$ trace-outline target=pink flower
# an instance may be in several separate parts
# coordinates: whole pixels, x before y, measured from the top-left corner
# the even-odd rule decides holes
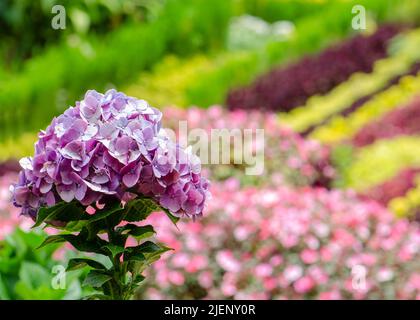
[[[275,255],[270,258],[270,264],[274,266],[275,267],[281,265],[283,262],[283,257],[280,255]]]
[[[201,272],[198,278],[199,283],[202,287],[207,288],[211,288],[211,287],[213,284],[213,276],[211,272],[207,271],[203,272]]]
[[[314,280],[308,276],[304,276],[296,281],[294,284],[294,289],[299,293],[305,293],[309,292],[313,287],[314,289],[315,284]]]
[[[182,273],[177,271],[173,271],[168,274],[169,281],[171,281],[174,285],[178,285],[179,286],[184,284],[185,280],[185,279]]]
[[[354,244],[355,240],[354,236],[349,232],[346,230],[342,229],[338,229],[334,231],[333,236],[334,241],[336,241],[342,246],[351,246]]]
[[[290,282],[292,282],[298,279],[302,276],[303,272],[302,267],[301,267],[298,265],[293,265],[286,267],[286,269],[284,271],[284,277]]]
[[[216,260],[221,267],[225,270],[231,272],[239,272],[239,271],[241,267],[240,263],[234,257],[231,251],[225,250],[221,250],[223,251],[218,252],[216,256]]]
[[[187,254],[183,252],[179,252],[173,257],[172,262],[173,266],[179,268],[186,268],[190,260]]]
[[[326,292],[321,292],[319,295],[319,299],[322,300],[337,300],[341,299],[341,296],[339,292],[337,291],[330,291]]]
[[[263,283],[265,290],[269,291],[274,290],[277,286],[278,284],[276,278],[272,277],[268,277],[270,278],[264,279]]]
[[[384,267],[383,268],[379,268],[381,269],[377,272],[377,276],[376,277],[378,281],[383,282],[389,281],[393,279],[394,275],[394,273],[390,268]]]
[[[327,262],[331,261],[333,258],[333,253],[331,249],[327,247],[322,247],[320,251],[322,261]]]
[[[420,295],[420,273],[416,273],[412,275],[411,276],[408,282],[409,283],[409,287],[413,289],[412,290],[418,290]]]
[[[234,231],[235,238],[240,241],[245,241],[249,234],[251,234],[252,230],[250,227],[246,226],[238,226]]]
[[[303,250],[300,256],[302,260],[305,264],[312,264],[316,262],[318,258],[318,253],[314,250],[307,249]]]
[[[203,269],[207,266],[208,262],[208,260],[205,256],[199,255],[195,256],[194,256],[185,267],[186,271],[189,272],[196,272],[199,270]]]
[[[236,292],[237,289],[234,284],[226,282],[227,283],[222,283],[221,290],[224,296],[228,297],[233,296]]]
[[[398,253],[398,258],[403,262],[411,260],[413,258],[413,254],[409,247],[408,246],[404,246]]]
[[[361,255],[361,263],[364,265],[369,266],[373,266],[377,261],[376,255],[367,253]]]
[[[148,290],[148,298],[151,300],[165,300],[165,296],[158,290],[153,288]]]
[[[256,276],[262,278],[267,277],[271,275],[273,271],[273,268],[268,264],[261,264],[257,266],[256,265],[255,272]]]
[[[96,210],[94,207],[90,206],[89,205],[86,209],[86,212],[90,215],[91,215],[95,214]]]
[[[328,275],[321,267],[317,266],[313,266],[308,269],[308,273],[315,282],[320,285],[328,283],[329,279],[330,280]]]

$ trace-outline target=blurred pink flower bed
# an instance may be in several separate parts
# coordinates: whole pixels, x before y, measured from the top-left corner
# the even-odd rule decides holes
[[[265,173],[260,176],[245,176],[244,166],[224,165],[210,165],[206,169],[212,184],[211,191],[213,195],[202,219],[192,222],[181,221],[177,229],[164,214],[152,213],[148,222],[155,226],[159,240],[173,248],[176,252],[169,252],[149,270],[149,277],[137,297],[151,299],[304,299],[308,298],[321,299],[420,299],[420,230],[418,224],[404,219],[396,219],[381,203],[362,199],[351,191],[328,189],[335,173],[329,159],[330,150],[314,141],[304,139],[287,128],[279,126],[276,115],[238,111],[228,112],[216,106],[205,110],[194,108],[184,110],[171,107],[166,109],[167,119],[165,126],[177,129],[179,120],[186,120],[189,128],[202,128],[208,132],[214,128],[263,128],[265,132],[265,145],[255,145],[254,150],[265,146]],[[18,211],[10,202],[9,185],[17,180],[16,173],[8,173],[0,177],[0,240],[18,226],[28,231],[32,224],[32,220],[18,217]],[[365,271],[363,286],[355,287],[353,271],[361,268]]]
[[[20,209],[15,207],[11,203],[11,193],[9,189],[10,185],[16,182],[18,178],[17,173],[6,173],[0,177],[0,240],[10,233],[18,226],[24,230],[29,230],[32,223],[30,219],[26,219],[19,217]]]
[[[279,124],[278,117],[275,113],[239,110],[231,111],[224,110],[221,106],[216,105],[205,109],[194,107],[183,109],[172,107],[168,107],[163,111],[166,116],[164,126],[174,130],[179,139],[179,121],[186,121],[189,131],[197,128],[205,130],[211,136],[211,129],[222,129],[226,130],[245,129],[252,130],[254,135],[256,129],[264,129],[264,141],[252,140],[254,153],[264,149],[264,170],[263,175],[247,176],[244,171],[245,165],[221,164],[207,166],[212,181],[225,179],[229,177],[234,177],[240,180],[242,185],[276,185],[280,184],[294,186],[321,186],[328,187],[336,172],[330,162],[330,149],[316,141],[303,138],[289,128]],[[237,145],[233,145],[231,155],[234,154],[234,150]]]
[[[238,180],[232,179],[220,184],[215,184],[212,189],[213,196],[204,219],[197,222],[181,223],[178,230],[160,214],[152,214],[152,224],[157,226],[158,239],[175,249],[175,254],[169,253],[152,267],[154,279],[148,280],[149,285],[143,297],[155,299],[177,298],[238,299],[302,299],[307,298],[330,299],[361,299],[368,298],[399,299],[420,298],[420,274],[419,269],[420,230],[416,224],[411,224],[406,220],[396,220],[390,212],[376,202],[361,202],[352,192],[332,191],[316,188],[291,189],[287,187],[278,187],[257,189],[252,187],[240,189]],[[366,288],[354,288],[352,284],[352,267],[359,265],[366,269]]]

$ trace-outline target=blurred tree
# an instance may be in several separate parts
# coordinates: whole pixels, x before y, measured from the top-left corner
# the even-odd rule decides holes
[[[8,69],[19,69],[23,61],[37,54],[47,45],[66,38],[71,35],[84,36],[89,33],[104,34],[126,22],[135,22],[146,21],[155,17],[166,0],[36,0],[1,0],[0,5],[0,53],[3,66]],[[62,5],[66,10],[67,21],[65,30],[54,30],[51,26],[51,21],[54,16],[51,9],[56,5]]]

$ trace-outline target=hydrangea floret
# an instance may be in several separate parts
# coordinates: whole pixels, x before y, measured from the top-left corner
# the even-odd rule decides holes
[[[82,100],[52,121],[45,131],[40,131],[33,156],[20,160],[21,170],[18,183],[12,186],[14,204],[22,210],[22,214],[35,220],[34,228],[43,224],[62,229],[65,233],[49,236],[40,246],[67,241],[80,251],[107,256],[111,263],[107,266],[93,257],[69,260],[67,271],[87,266],[92,268],[85,280],[85,284],[102,292],[88,297],[92,299],[130,299],[138,285],[144,279],[142,271],[170,248],[145,239],[155,234],[153,226],[140,223],[155,211],[164,211],[174,223],[182,216],[194,218],[201,216],[209,193],[209,182],[201,174],[201,164],[199,158],[192,153],[190,148],[183,149],[168,137],[161,125],[162,113],[147,103],[114,90],[110,90],[103,94],[90,89]],[[138,246],[128,247],[126,242],[130,236],[138,240]]]

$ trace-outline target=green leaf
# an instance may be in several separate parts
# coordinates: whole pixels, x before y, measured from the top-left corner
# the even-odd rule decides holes
[[[124,253],[124,261],[131,262],[129,261],[145,262],[146,260],[146,258],[144,254],[140,252],[136,252],[135,250],[128,250],[128,251]]]
[[[111,253],[113,258],[119,254],[124,252],[125,248],[124,247],[112,244],[108,244],[102,247],[103,250],[106,250]]]
[[[81,205],[76,202],[72,202],[68,203],[64,202],[61,202],[51,207],[41,207],[38,212],[36,221],[32,228],[39,226],[44,222],[47,223],[50,221],[56,220],[64,222],[77,221],[88,219],[89,215],[85,211]]]
[[[62,229],[63,229],[69,232],[75,232],[79,231],[85,227],[87,223],[87,220],[80,220],[78,221],[71,221],[66,224]]]
[[[151,263],[155,261],[165,252],[172,249],[161,245],[159,245],[151,241],[147,241],[138,246],[126,248],[126,252],[124,255],[124,261],[135,261]]]
[[[161,248],[160,246],[155,243],[150,241],[147,241],[136,247],[137,248],[139,252],[146,253],[151,253],[159,251]]]
[[[147,253],[145,254],[146,258],[148,264],[151,264],[156,261],[160,258],[162,254],[170,250],[174,250],[170,248],[162,245],[158,246],[160,247],[159,250],[149,253]]]
[[[42,285],[49,284],[51,280],[51,275],[48,270],[44,268],[38,264],[32,262],[24,261],[21,266],[19,273],[19,278],[28,288],[35,289],[42,286]]]
[[[79,300],[83,294],[80,281],[79,282],[80,272],[74,272],[75,274],[73,279],[69,274],[65,274],[69,276],[65,278],[67,282],[68,280],[70,284],[67,286],[66,291],[63,297],[62,296],[62,300]]]
[[[110,207],[105,207],[105,208],[101,210],[96,212],[95,214],[91,215],[88,221],[90,223],[105,219],[106,218],[112,214],[116,212],[124,210],[124,208],[122,208],[119,202],[115,202],[111,204]]]
[[[104,284],[112,279],[110,275],[100,271],[96,270],[91,270],[87,276],[86,277],[83,283],[84,286],[90,286],[94,288],[99,288]]]
[[[53,219],[59,212],[65,209],[65,202],[61,202],[56,205],[51,207],[41,207],[38,212],[36,221],[34,225],[31,227],[34,228],[40,226],[44,221],[48,219],[49,220]]]
[[[69,243],[71,238],[76,237],[75,235],[67,234],[65,235],[57,235],[49,236],[42,242],[40,246],[37,247],[37,249],[39,249],[47,245],[55,243],[60,243],[68,241]]]
[[[23,282],[20,279],[16,284],[14,290],[16,294],[16,299],[21,300],[61,300],[65,294],[65,290],[59,289],[52,289],[49,283],[46,283],[34,289],[29,287]]]
[[[101,249],[107,242],[103,240],[96,236],[96,237],[92,239],[88,239],[86,233],[80,231],[79,235],[67,234],[55,235],[47,237],[44,241],[38,248],[38,249],[43,247],[49,244],[55,243],[68,242],[76,248],[77,250],[85,252],[91,252],[95,253],[104,254],[103,250]]]
[[[130,260],[124,261],[124,264],[126,264],[126,269],[131,275],[133,277],[140,274],[146,269],[147,265],[147,264],[144,258],[142,261],[134,259],[136,258],[134,257]]]
[[[145,219],[152,213],[161,210],[160,206],[156,204],[156,202],[150,198],[137,198],[127,203],[126,208],[126,214],[124,220],[129,222],[133,222],[140,221]]]
[[[154,229],[151,225],[139,226],[132,224],[128,224],[124,226],[119,228],[118,231],[122,234],[127,234],[139,240],[150,237],[151,236],[156,233]]]
[[[89,266],[96,269],[101,269],[106,270],[106,267],[102,264],[101,263],[94,260],[89,259],[85,258],[74,258],[69,261],[68,264],[66,271],[70,271],[82,268],[86,266]]]
[[[101,220],[86,224],[84,229],[82,230],[87,233],[87,238],[91,239],[101,233],[105,233],[106,232],[108,227],[106,221],[102,220]]]
[[[133,279],[133,283],[137,285],[142,282],[145,278],[143,275],[135,275],[137,276]]]
[[[82,298],[82,300],[110,300],[111,298],[109,296],[102,294],[92,294]]]
[[[167,251],[171,250],[172,249],[168,249],[166,250],[162,250],[162,251],[147,255],[146,260],[148,265],[150,265],[156,261],[160,259],[161,255]]]
[[[162,209],[174,225],[177,227],[177,223],[180,219],[180,218],[173,215],[168,209],[164,208],[162,208]]]
[[[119,224],[123,220],[124,216],[123,212],[125,209],[121,207],[120,202],[117,201],[109,205],[102,210],[99,211],[90,217],[86,225],[86,229],[89,233],[89,237],[93,237],[99,233],[105,232],[108,229]]]
[[[0,272],[0,300],[9,300],[10,298],[10,297],[7,286],[5,281],[3,281],[2,275]]]

